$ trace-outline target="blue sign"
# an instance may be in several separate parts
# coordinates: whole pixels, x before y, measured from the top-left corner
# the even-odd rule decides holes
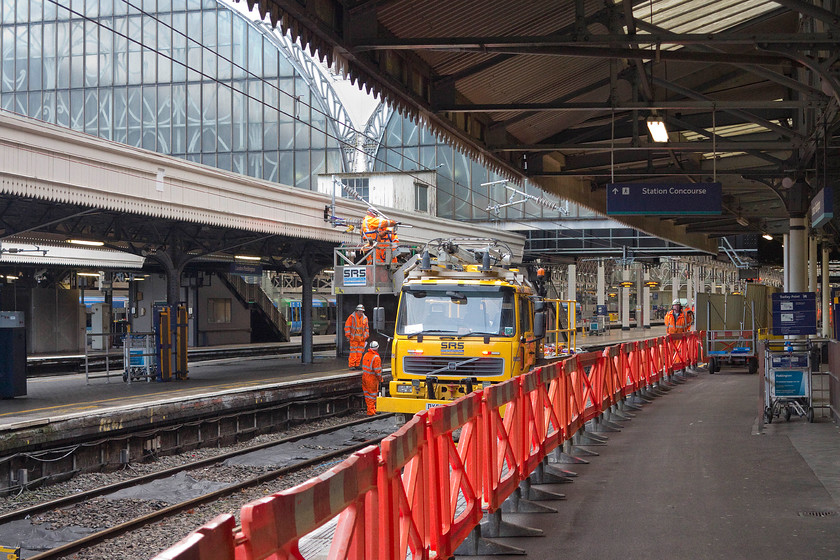
[[[367,286],[367,270],[365,266],[360,266],[358,267],[344,267],[342,272],[343,286],[349,287],[350,286]]]
[[[605,305],[596,305],[596,315],[600,316],[604,316],[608,315],[607,306]]]
[[[804,335],[817,334],[816,323],[817,319],[816,312],[816,294],[812,292],[790,292],[786,293],[772,293],[772,305],[773,335],[781,336],[788,335]]]
[[[823,187],[811,201],[810,212],[812,228],[818,228],[822,226],[833,218],[833,191],[831,187]]]
[[[237,263],[231,263],[230,268],[230,274],[245,276],[262,276],[262,266],[260,265]]]
[[[655,184],[607,184],[607,215],[721,215],[721,183],[700,183],[678,184],[659,183]]]
[[[773,393],[775,397],[797,397],[808,396],[806,384],[805,373],[803,370],[781,370],[773,372],[775,384]]]

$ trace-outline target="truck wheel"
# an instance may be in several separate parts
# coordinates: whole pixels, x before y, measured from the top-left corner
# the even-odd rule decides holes
[[[752,357],[748,359],[748,370],[749,374],[756,374],[758,370],[758,360],[756,357]]]
[[[711,374],[713,374],[720,369],[716,358],[712,357],[709,361],[708,367],[710,375]]]

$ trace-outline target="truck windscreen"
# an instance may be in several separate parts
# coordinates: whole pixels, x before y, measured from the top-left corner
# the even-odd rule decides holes
[[[463,337],[488,335],[510,337],[515,335],[516,325],[514,318],[514,295],[511,289],[479,290],[471,290],[465,286],[441,286],[434,289],[410,290],[404,291],[399,310],[396,327],[396,335],[411,336],[422,334]]]

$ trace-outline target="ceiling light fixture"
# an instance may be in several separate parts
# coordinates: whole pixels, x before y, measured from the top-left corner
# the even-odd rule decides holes
[[[256,256],[240,255],[235,255],[235,259],[241,260],[252,261],[260,261],[261,257]]]
[[[743,216],[737,216],[736,218],[736,222],[740,225],[744,227],[749,227],[749,222],[747,218]]]
[[[773,236],[772,235],[768,233],[765,233],[761,236],[765,239],[769,241],[771,241],[773,240]]]
[[[72,244],[82,245],[89,246],[103,246],[105,242],[99,241],[88,240],[76,239],[71,239],[67,241]]]
[[[646,119],[647,126],[654,142],[668,142],[669,138],[667,129],[663,118],[657,115],[651,115]]]

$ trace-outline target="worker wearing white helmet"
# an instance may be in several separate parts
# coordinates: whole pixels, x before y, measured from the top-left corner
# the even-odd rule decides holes
[[[370,343],[368,351],[365,354],[362,361],[362,385],[366,406],[367,415],[370,416],[376,414],[376,400],[379,390],[380,384],[383,380],[382,374],[381,359],[378,353],[379,343],[375,340]]]
[[[672,308],[666,315],[664,320],[667,334],[674,334],[687,332],[691,324],[691,319],[687,310],[684,310],[679,299],[674,299],[672,303]]]
[[[349,340],[350,352],[348,362],[349,369],[361,369],[361,363],[364,350],[365,344],[369,336],[369,324],[365,312],[364,305],[359,304],[346,320],[344,328],[345,337]]]

